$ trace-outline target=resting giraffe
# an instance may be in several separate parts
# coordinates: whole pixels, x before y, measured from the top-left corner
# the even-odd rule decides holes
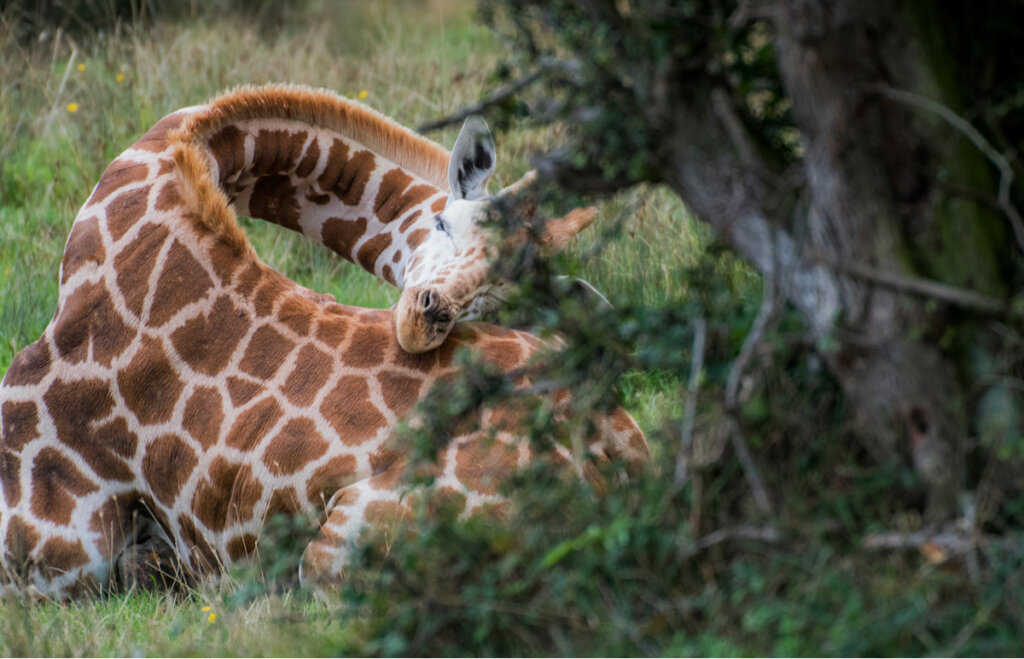
[[[459,319],[472,319],[499,306],[510,283],[498,280],[490,260],[499,249],[498,234],[481,226],[486,206],[504,194],[517,191],[534,180],[531,173],[491,198],[485,190],[497,163],[493,141],[484,121],[476,116],[467,120],[451,153],[362,105],[323,91],[297,87],[273,86],[234,90],[201,107],[185,109],[166,117],[139,143],[141,148],[172,152],[183,145],[202,146],[212,158],[213,174],[237,211],[303,233],[391,284],[406,290],[399,302],[398,341],[411,352],[436,348]],[[593,222],[594,209],[580,209],[550,224],[541,245],[548,253],[563,248],[570,237]],[[167,200],[153,199],[149,208],[137,188],[134,196],[125,196],[123,201],[143,213],[159,212]],[[138,181],[144,170],[136,167],[121,172],[110,184],[117,188]],[[532,207],[524,203],[519,209],[527,213]],[[173,132],[173,140],[160,139]]]
[[[15,356],[0,389],[0,590],[27,589],[61,599],[106,588],[112,563],[132,540],[134,513],[150,517],[189,571],[199,573],[252,554],[264,520],[274,513],[307,513],[326,508],[323,526],[303,557],[307,577],[337,576],[348,546],[365,526],[401,513],[407,503],[400,499],[405,458],[388,445],[397,425],[434,382],[454,376],[453,353],[468,345],[505,371],[522,366],[541,344],[527,333],[474,324],[459,325],[438,350],[416,355],[402,350],[393,335],[395,312],[358,309],[324,302],[260,262],[246,239],[215,172],[236,171],[222,165],[214,141],[224,127],[196,133],[206,114],[201,110],[162,122],[110,165],[75,222],[62,261],[57,311],[40,339]],[[455,437],[442,454],[436,485],[459,499],[468,513],[499,501],[495,482],[500,475],[530,459],[530,448],[516,438],[514,413],[482,411],[484,426],[497,431],[499,443],[486,442],[483,431]],[[599,419],[591,451],[636,460],[647,457],[646,441],[630,416],[621,408]]]

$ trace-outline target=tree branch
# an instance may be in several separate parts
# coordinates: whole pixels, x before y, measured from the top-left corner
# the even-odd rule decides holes
[[[970,140],[1000,171],[1000,176],[997,203],[1009,221],[1020,249],[1024,254],[1024,220],[1010,199],[1010,188],[1014,180],[1014,172],[1010,162],[1006,156],[995,149],[972,124],[945,105],[933,100],[908,91],[894,88],[887,85],[875,85],[874,89],[887,98],[936,114]]]
[[[417,128],[418,132],[423,134],[463,122],[469,116],[483,112],[485,109],[503,102],[539,80],[545,75],[553,70],[566,68],[567,64],[563,62],[550,61],[541,63],[534,71],[515,80],[482,99],[477,103],[445,117],[421,125]]]
[[[684,414],[679,447],[676,460],[675,471],[675,484],[680,485],[685,481],[687,473],[687,454],[692,443],[692,436],[697,399],[704,357],[706,334],[706,320],[702,317],[696,321],[694,340],[691,355],[691,369],[687,389]]]
[[[864,264],[846,261],[813,249],[808,255],[810,259],[828,266],[844,274],[900,291],[938,300],[954,305],[992,315],[1012,315],[1012,309],[1002,300],[976,292],[955,287],[932,280],[888,272],[881,271]]]

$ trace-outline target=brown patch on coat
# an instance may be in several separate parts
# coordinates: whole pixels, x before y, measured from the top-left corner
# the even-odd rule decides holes
[[[228,378],[227,385],[229,396],[234,407],[239,407],[247,403],[267,388],[260,382],[240,377],[232,376]]]
[[[12,509],[20,502],[22,494],[22,488],[20,480],[21,459],[14,453],[6,448],[0,448],[0,485],[3,489],[5,501],[8,509]],[[2,515],[0,515],[0,522],[2,522]]]
[[[109,367],[113,359],[119,355],[130,345],[136,334],[136,330],[125,323],[117,311],[105,286],[101,283],[85,283],[76,289],[76,294],[68,298],[58,316],[54,332],[54,341],[61,357],[70,363],[80,363],[90,358],[90,346],[92,360]]]
[[[387,264],[383,266],[382,275],[383,279],[392,284],[392,285],[396,285],[396,279],[393,271],[391,266]]]
[[[236,537],[227,542],[226,547],[227,553],[231,560],[236,561],[250,558],[255,555],[257,544],[257,536],[251,533],[247,533]]]
[[[283,392],[292,404],[301,407],[311,405],[316,395],[326,384],[333,370],[334,360],[330,355],[311,345],[304,345],[297,357],[295,366],[282,388]]]
[[[70,541],[60,537],[52,537],[45,542],[40,551],[42,561],[41,570],[45,576],[52,578],[65,574],[88,563],[89,559],[81,540]]]
[[[374,204],[374,211],[381,223],[388,223],[397,219],[418,205],[437,192],[432,186],[421,184],[408,187],[414,179],[399,168],[394,168],[383,175]]]
[[[149,277],[156,264],[159,253],[169,234],[167,227],[154,224],[148,224],[140,229],[135,240],[117,254],[114,261],[117,277],[116,281],[124,297],[127,306],[137,317],[141,316],[149,291]]]
[[[309,146],[295,170],[296,175],[301,178],[306,178],[311,174],[319,162],[320,154],[319,140],[314,137],[310,142]]]
[[[227,286],[231,285],[234,274],[242,262],[237,258],[237,254],[234,249],[230,245],[220,241],[215,241],[209,250],[209,257],[207,261],[212,267],[214,273],[223,285]]]
[[[390,245],[392,241],[392,236],[388,233],[380,233],[366,241],[359,249],[356,258],[357,262],[366,269],[372,272],[377,261],[380,256]]]
[[[143,180],[149,176],[149,165],[120,160],[114,160],[103,173],[94,191],[86,205],[90,206],[101,203],[112,193],[129,185]]]
[[[226,440],[227,445],[243,451],[251,450],[260,443],[283,413],[281,406],[273,397],[268,396],[256,403],[239,415],[233,424]]]
[[[459,481],[468,488],[484,494],[497,494],[501,479],[509,475],[517,467],[518,447],[485,438],[481,438],[467,443],[459,448],[456,454],[455,474]]]
[[[256,289],[262,280],[265,268],[262,264],[256,263],[251,263],[240,273],[236,286],[237,293],[245,298],[249,298]]]
[[[26,563],[29,556],[34,550],[39,541],[39,533],[35,528],[25,522],[23,518],[18,515],[13,515],[8,523],[5,544],[9,567],[15,565],[21,566]]]
[[[357,464],[355,457],[351,455],[339,455],[331,459],[323,465],[315,470],[307,483],[307,500],[315,506],[324,507],[332,496],[339,490],[349,485],[354,481]]]
[[[20,402],[8,400],[0,408],[0,418],[2,418],[3,434],[0,443],[4,449],[18,453],[29,441],[39,437],[38,428],[39,417],[36,403],[30,401]]]
[[[259,380],[269,380],[274,376],[296,345],[295,342],[283,336],[270,325],[266,324],[259,327],[254,333],[245,350],[244,355],[239,365],[240,369]]]
[[[66,283],[71,276],[89,262],[100,264],[105,260],[106,256],[99,229],[99,220],[94,216],[74,224],[66,245],[62,261],[61,274],[61,284]]]
[[[439,213],[444,210],[448,202],[449,195],[445,195],[432,202],[430,209],[434,213]]]
[[[266,220],[295,231],[301,232],[299,221],[301,210],[296,194],[297,190],[289,176],[281,174],[262,176],[253,184],[248,206],[249,216]]]
[[[292,295],[285,300],[278,309],[277,320],[300,336],[308,336],[312,322],[313,316],[317,308],[311,300],[300,295]]]
[[[114,405],[108,382],[98,379],[83,380],[66,382],[59,379],[51,384],[44,396],[49,413],[56,427],[58,439],[77,453],[101,478],[125,481],[134,480],[135,474],[125,460],[136,454],[137,436],[128,429],[127,423],[121,416],[97,428],[96,421],[108,416]]]
[[[220,568],[220,564],[217,559],[217,554],[212,545],[198,529],[190,516],[183,513],[178,516],[177,521],[180,535],[190,548],[189,557],[192,566],[198,574],[214,572]]]
[[[364,515],[364,519],[367,525],[377,532],[392,530],[401,522],[408,512],[408,509],[400,503],[392,501],[372,501],[367,504]]]
[[[421,228],[410,233],[407,239],[409,245],[414,251],[423,242],[430,233],[431,229]]]
[[[345,364],[350,367],[359,369],[377,366],[387,359],[388,351],[392,344],[391,333],[379,324],[357,326],[345,351]]]
[[[229,524],[240,523],[251,519],[256,504],[262,493],[262,485],[252,477],[251,467],[233,462],[219,455],[211,464],[208,475],[197,484],[192,503],[192,509],[195,515],[206,527],[215,532],[223,531]]]
[[[267,511],[267,518],[276,514],[292,516],[301,511],[301,505],[295,488],[291,486],[288,486],[274,490],[269,501]]]
[[[349,220],[342,218],[330,218],[324,222],[321,231],[323,244],[343,257],[351,261],[355,260],[353,248],[357,241],[365,234],[368,223],[367,217],[360,217],[355,220]]]
[[[293,474],[324,455],[330,446],[317,431],[315,423],[308,418],[297,418],[289,421],[269,443],[262,459],[271,473],[278,476]]]
[[[183,414],[183,428],[207,450],[215,444],[219,436],[224,417],[222,405],[222,398],[218,390],[212,387],[197,387],[187,402]]]
[[[225,367],[234,351],[249,329],[249,316],[241,310],[235,308],[229,296],[223,295],[216,300],[210,313],[191,319],[171,334],[171,341],[176,351],[186,363],[198,372],[208,375],[216,375]]]
[[[315,335],[318,340],[322,341],[332,348],[338,348],[344,340],[348,333],[349,324],[347,319],[343,316],[338,315],[336,316],[322,316],[318,319],[316,332]]]
[[[133,147],[158,153],[164,151],[167,147],[168,134],[179,127],[186,117],[185,113],[174,113],[163,118],[159,121],[133,145]]]
[[[376,166],[376,160],[374,154],[366,150],[358,151],[349,156],[349,148],[342,140],[335,138],[329,150],[326,166],[317,181],[322,191],[334,193],[342,202],[350,206],[358,204],[362,198],[371,174]]]
[[[184,387],[184,383],[170,362],[159,339],[145,336],[142,341],[142,345],[129,365],[118,373],[117,380],[118,388],[127,406],[144,425],[161,423],[170,419],[177,401]]]
[[[290,131],[274,129],[260,129],[256,134],[254,140],[254,152],[251,170],[254,176],[260,177],[291,172],[295,169],[298,161],[301,157],[308,134],[303,131]]]
[[[253,298],[253,305],[256,312],[259,316],[265,317],[272,313],[274,305],[277,300],[284,292],[290,288],[291,282],[276,272],[269,271],[265,273],[262,285],[257,289]]]
[[[387,420],[369,400],[369,389],[365,378],[358,376],[346,376],[341,378],[336,386],[324,399],[320,411],[337,432],[340,440],[350,446],[357,445],[374,436],[387,424]]]
[[[398,230],[403,233],[407,231],[413,224],[422,214],[422,210],[418,210],[406,217],[402,222]],[[398,262],[397,258],[394,262]]]
[[[198,462],[198,458],[194,450],[184,441],[176,435],[167,434],[150,441],[142,461],[142,472],[155,497],[167,506],[173,506],[182,487],[188,479]]]
[[[49,348],[46,342],[40,339],[19,351],[12,361],[3,380],[5,384],[13,386],[36,385],[49,373],[51,364],[51,357]]]
[[[177,208],[183,204],[183,199],[181,193],[181,185],[177,178],[175,177],[169,179],[164,183],[156,197],[155,205],[155,209],[159,211],[168,211]]]
[[[218,179],[222,182],[227,180],[242,170],[246,163],[245,148],[245,134],[237,126],[227,125],[207,139],[207,146],[218,165]]]
[[[214,284],[201,264],[183,244],[175,240],[167,256],[157,282],[149,317],[148,324],[153,327],[159,327],[163,325],[188,304],[202,300]]]
[[[30,501],[30,510],[36,516],[62,526],[69,524],[78,500],[86,495],[99,490],[99,487],[83,474],[70,459],[52,447],[44,447],[36,456],[33,462],[31,473],[32,487]]]
[[[422,379],[409,376],[393,371],[383,371],[377,375],[385,403],[396,413],[406,411],[420,399],[420,393],[423,383]]]
[[[106,206],[106,216],[107,226],[114,241],[118,240],[138,221],[149,211],[148,199],[152,184],[141,187],[123,192],[112,199]]]

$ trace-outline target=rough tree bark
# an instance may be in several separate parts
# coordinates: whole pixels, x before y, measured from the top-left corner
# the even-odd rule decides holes
[[[933,44],[937,11],[913,0],[781,0],[765,3],[740,3],[731,20],[765,20],[773,27],[775,60],[801,141],[802,158],[786,168],[766,157],[738,111],[741,94],[712,70],[659,68],[649,86],[653,91],[634,108],[657,135],[658,178],[673,188],[696,215],[711,226],[765,276],[773,277],[781,294],[799,310],[845,395],[867,445],[880,459],[897,452],[909,454],[928,491],[928,516],[936,520],[955,516],[964,476],[963,451],[970,430],[969,389],[978,382],[970,354],[972,341],[943,342],[950,329],[970,333],[977,319],[959,310],[855,274],[866,269],[896,278],[928,278],[1005,299],[1000,269],[1017,254],[1004,220],[979,205],[951,207],[948,192],[939,183],[941,169],[954,178],[968,171],[973,183],[992,188],[991,168],[970,144],[958,144],[948,126],[884,92],[899,88],[955,106],[958,92],[943,87],[943,44]],[[548,175],[576,190],[607,188],[566,161],[553,157],[537,162]]]

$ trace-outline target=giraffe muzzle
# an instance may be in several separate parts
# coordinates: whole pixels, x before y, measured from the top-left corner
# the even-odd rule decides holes
[[[412,353],[419,353],[431,350],[442,344],[454,326],[458,315],[458,308],[436,289],[427,287],[422,288],[416,287],[405,290],[396,306],[393,322],[396,338],[403,350]]]

